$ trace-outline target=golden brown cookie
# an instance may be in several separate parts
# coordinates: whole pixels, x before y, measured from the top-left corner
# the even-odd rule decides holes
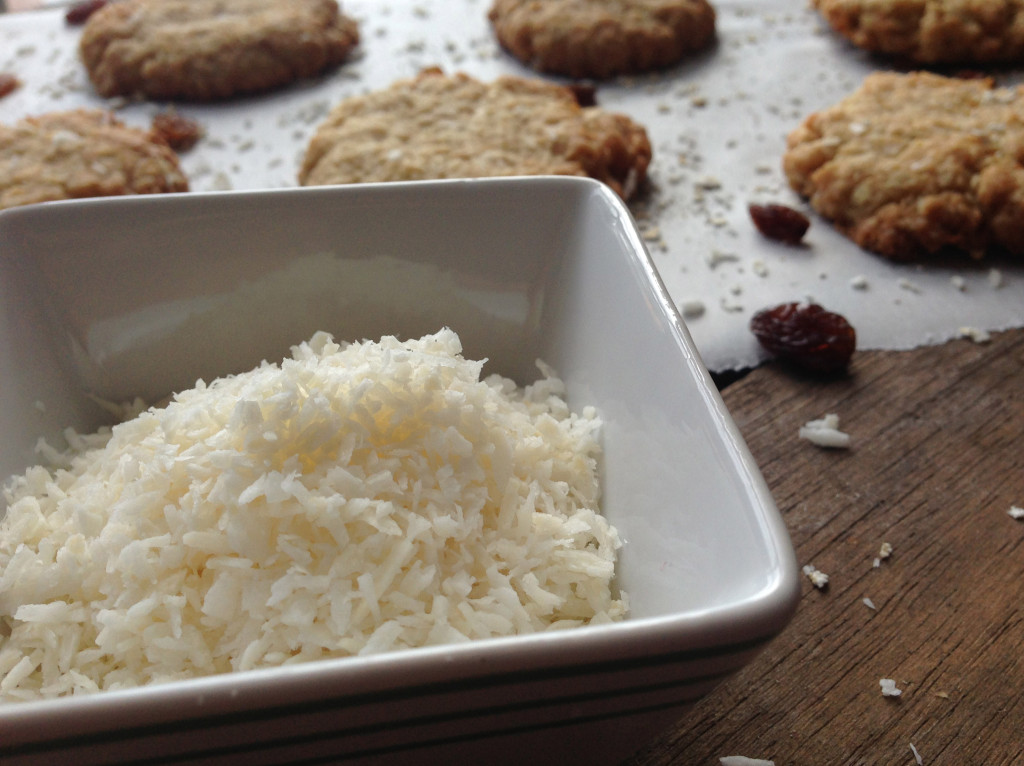
[[[79,53],[97,92],[103,96],[142,96],[152,99],[215,100],[275,88],[318,73],[345,60],[358,41],[357,23],[341,13],[335,0],[128,0],[108,4],[88,18],[80,38]]]
[[[901,57],[922,64],[970,64],[1019,61],[1024,59],[1024,0],[811,0],[813,4],[835,31],[856,45],[871,52]]]
[[[715,37],[715,11],[707,0],[530,0],[495,0],[489,12],[489,18],[500,44],[522,62],[540,71],[577,78],[604,78],[665,68],[710,45]]]
[[[1024,88],[995,88],[991,80],[951,78],[922,72],[906,74],[876,73],[867,77],[859,89],[832,107],[813,114],[789,135],[782,166],[793,188],[809,199],[811,206],[862,247],[895,260],[921,259],[952,248],[979,257],[991,249],[1002,249],[1020,257],[1024,249]]]
[[[12,126],[0,125],[0,209],[40,202],[76,198],[188,191],[188,183],[179,166],[177,155],[164,143],[147,132],[125,125],[106,111],[81,109],[26,118]]]
[[[570,88],[537,80],[506,76],[485,84],[464,74],[446,75],[437,70],[426,70],[415,78],[398,81],[386,89],[342,101],[317,130],[308,147],[298,176],[302,185],[317,185],[430,179],[554,174],[588,176],[604,182],[627,199],[642,181],[651,158],[651,146],[644,128],[624,115],[607,112],[597,107],[581,107]]]

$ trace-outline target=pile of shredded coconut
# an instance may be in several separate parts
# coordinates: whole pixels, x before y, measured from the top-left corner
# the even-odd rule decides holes
[[[592,407],[573,415],[563,399],[563,384],[541,363],[544,378],[522,390],[497,375],[480,380],[483,363],[462,359],[459,336],[447,329],[415,341],[391,339],[340,346],[322,332],[292,350],[292,358],[181,392],[172,401],[94,436],[68,435],[70,447],[60,468],[35,467],[7,483],[7,514],[0,526],[0,701],[43,698],[319,659],[525,633],[619,619],[626,613],[625,596],[612,591],[618,536],[599,513],[598,420]]]

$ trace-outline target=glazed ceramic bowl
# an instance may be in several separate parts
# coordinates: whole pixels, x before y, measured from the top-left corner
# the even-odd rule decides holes
[[[0,760],[4,763],[348,763],[616,763],[685,713],[686,707],[756,655],[790,620],[799,590],[794,552],[769,492],[655,271],[627,209],[604,185],[577,178],[523,178],[175,195],[63,202],[9,210],[0,214],[0,472],[8,476],[37,461],[33,449],[40,436],[55,440],[65,426],[92,431],[108,417],[95,399],[157,401],[172,391],[288,355],[289,347],[322,329],[348,340],[422,336],[446,325],[460,333],[467,358],[488,358],[486,369],[527,384],[536,377],[535,359],[544,359],[566,381],[570,407],[595,406],[604,420],[603,511],[624,538],[616,584],[630,595],[631,615],[623,623],[247,672],[51,701],[0,705]]]

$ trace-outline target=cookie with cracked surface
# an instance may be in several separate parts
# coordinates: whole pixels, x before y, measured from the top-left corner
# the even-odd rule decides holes
[[[214,101],[272,89],[315,75],[345,60],[359,40],[357,23],[343,14],[335,0],[127,0],[108,4],[88,18],[79,41],[79,53],[97,93],[103,96],[139,96],[156,100]]]
[[[989,64],[1024,60],[1024,0],[812,0],[812,4],[835,31],[859,47],[872,52],[901,58],[920,64]]]
[[[520,61],[540,71],[575,78],[604,79],[618,75],[631,74],[666,68],[709,46],[715,38],[715,11],[707,0],[522,0],[495,0],[487,16],[501,45]]]
[[[0,125],[0,209],[41,202],[79,198],[188,191],[188,182],[179,165],[177,156],[164,142],[145,131],[125,125],[107,111],[80,109],[25,118],[11,126]]]
[[[963,251],[977,258],[993,250],[1024,257],[1024,87],[998,88],[988,79],[957,79],[924,72],[904,73],[875,73],[868,76],[857,90],[833,106],[810,115],[788,137],[782,166],[791,186],[808,200],[813,208],[861,247],[894,260],[922,260],[947,251]]]
[[[461,73],[447,75],[437,70],[426,70],[415,78],[400,80],[385,89],[343,100],[317,129],[309,144],[299,172],[299,183],[309,185],[546,174],[588,176],[604,182],[627,199],[644,179],[653,152],[645,128],[626,116],[605,111],[598,106],[581,107],[570,88],[534,79],[506,76],[486,83]]]

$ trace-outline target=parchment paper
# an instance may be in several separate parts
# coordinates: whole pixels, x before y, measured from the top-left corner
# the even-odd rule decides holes
[[[780,202],[810,211],[788,187],[779,168],[786,135],[807,114],[843,98],[873,69],[892,68],[892,63],[860,52],[836,37],[802,0],[718,0],[718,42],[713,49],[667,72],[600,84],[596,95],[602,108],[626,113],[647,127],[654,147],[650,191],[631,206],[664,283],[684,314],[690,331],[709,369],[719,372],[752,366],[764,357],[747,326],[753,311],[785,301],[811,299],[845,315],[856,328],[860,348],[905,349],[955,338],[965,329],[993,331],[1024,325],[1024,263],[964,261],[940,266],[895,265],[859,249],[812,213],[812,226],[802,248],[769,242],[754,229],[746,208],[749,202]],[[537,77],[498,48],[486,19],[489,0],[345,0],[343,10],[360,21],[362,40],[357,58],[323,77],[269,94],[212,105],[178,104],[178,111],[201,122],[207,136],[182,159],[194,191],[295,187],[298,162],[317,124],[342,98],[381,87],[433,65],[487,79],[506,73]],[[115,106],[125,122],[143,127],[167,104],[106,102],[95,95],[76,55],[80,28],[66,26],[62,8],[0,15],[0,71],[19,76],[24,86],[0,101],[0,121],[10,123],[25,115],[85,106]],[[1000,83],[1014,82],[1018,73],[1000,72]]]

